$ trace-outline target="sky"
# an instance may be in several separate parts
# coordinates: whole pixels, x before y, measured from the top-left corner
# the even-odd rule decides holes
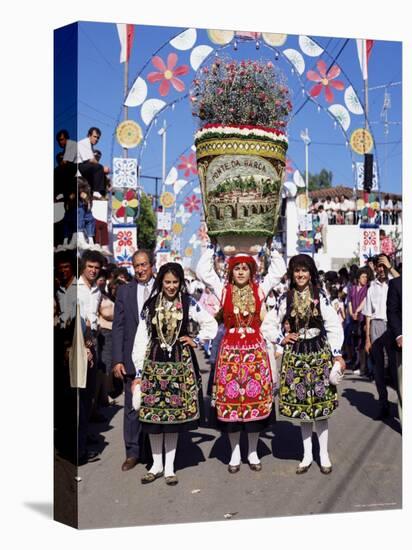
[[[352,151],[348,141],[354,129],[364,127],[364,116],[350,111],[345,101],[346,93],[353,89],[360,102],[364,103],[364,85],[356,48],[356,40],[339,37],[324,37],[309,35],[312,47],[304,46],[305,35],[285,35],[285,41],[281,46],[271,47],[260,37],[258,50],[255,40],[236,39],[237,50],[233,41],[224,47],[213,43],[205,29],[197,29],[188,49],[178,49],[169,42],[187,28],[136,25],[129,65],[129,90],[138,76],[147,82],[147,99],[162,99],[166,107],[147,125],[142,118],[142,105],[129,108],[128,118],[136,121],[142,127],[144,139],[139,147],[129,150],[129,157],[137,158],[141,175],[162,177],[162,143],[158,131],[165,122],[167,127],[166,174],[179,163],[181,156],[190,154],[194,133],[199,125],[192,115],[188,96],[191,83],[196,73],[191,64],[191,51],[202,45],[213,49],[205,64],[216,55],[240,59],[272,60],[284,74],[291,92],[293,106],[292,117],[287,130],[289,142],[288,157],[293,169],[305,176],[305,148],[299,133],[307,127],[311,141],[309,149],[309,172],[317,173],[324,168],[333,173],[333,185],[355,186],[354,164],[364,159]],[[77,134],[79,139],[86,137],[89,126],[97,126],[103,131],[98,147],[103,152],[102,163],[111,166],[113,157],[123,155],[115,137],[115,128],[123,119],[124,77],[124,65],[119,62],[120,46],[116,25],[112,23],[97,23],[83,22],[78,25],[78,101],[71,100],[55,105],[55,129],[67,128],[73,138]],[[369,122],[375,145],[373,152],[381,190],[397,193],[402,192],[402,47],[401,42],[375,40],[368,65]],[[187,75],[180,77],[186,87],[181,93],[171,88],[167,96],[161,97],[159,93],[159,83],[149,83],[146,78],[149,73],[157,70],[150,61],[155,53],[165,61],[171,51],[178,55],[177,66],[187,65],[190,69]],[[322,58],[328,66],[338,65],[342,73],[335,79],[344,82],[344,91],[333,89],[334,96],[332,102],[327,102],[323,90],[319,97],[308,100],[308,93],[315,84],[306,77],[308,70],[318,71],[317,63]],[[73,52],[73,40],[61,40],[56,48],[56,70],[62,69]],[[196,176],[185,179],[182,171],[178,171],[178,177],[189,181],[177,196],[177,207],[196,190],[198,183]],[[195,213],[185,226],[182,236],[183,248],[199,226],[199,214]],[[333,105],[350,117],[341,125],[327,109]],[[390,93],[390,107],[387,111],[386,134],[382,113],[385,91]],[[139,182],[147,192],[154,193],[154,182],[143,177]],[[294,57],[299,59],[294,65],[291,61]],[[171,191],[173,186],[166,186],[166,190]]]

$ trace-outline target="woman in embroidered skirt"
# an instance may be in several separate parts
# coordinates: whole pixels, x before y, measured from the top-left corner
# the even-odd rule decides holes
[[[264,340],[260,331],[261,321],[265,313],[264,301],[265,297],[264,291],[255,281],[257,265],[251,256],[245,255],[228,258],[228,282],[223,290],[221,298],[225,331],[219,350],[212,392],[212,404],[215,408],[219,428],[228,434],[232,451],[228,469],[231,474],[239,471],[241,459],[240,450],[240,431],[246,431],[248,438],[248,464],[253,471],[260,471],[262,467],[257,452],[259,433],[270,426],[274,419],[272,412],[273,388],[271,365]],[[284,264],[282,259],[277,282],[284,273]]]
[[[328,419],[338,405],[338,397],[336,385],[342,377],[345,366],[341,351],[343,340],[343,329],[337,314],[319,285],[318,273],[313,259],[309,255],[301,254],[291,258],[288,268],[288,276],[291,288],[279,299],[276,307],[268,313],[262,325],[262,332],[269,342],[284,346],[280,380],[279,409],[280,414],[290,419],[295,419],[301,422],[304,456],[295,473],[300,474],[307,472],[312,462],[312,432],[314,423],[319,442],[321,473],[328,474],[333,470],[328,453]],[[282,330],[282,322],[289,320],[291,331],[286,335]]]
[[[136,384],[140,384],[141,402],[138,414],[143,433],[148,433],[153,457],[153,464],[149,472],[141,479],[142,483],[150,483],[164,474],[167,485],[174,485],[178,482],[174,470],[174,460],[179,432],[197,429],[203,405],[199,369],[193,350],[201,340],[213,339],[217,331],[217,322],[187,294],[182,266],[176,263],[167,263],[160,268],[150,296],[143,308],[142,317],[136,334],[132,356],[136,369]],[[200,328],[198,336],[193,339],[188,335],[188,324],[190,319],[196,322]],[[162,448],[165,447],[165,463],[163,468]]]

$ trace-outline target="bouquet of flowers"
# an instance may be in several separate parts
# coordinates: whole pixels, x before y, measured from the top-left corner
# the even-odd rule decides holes
[[[192,103],[192,114],[199,119],[201,127],[209,124],[226,126],[238,125],[269,128],[282,132],[286,127],[292,107],[285,78],[281,72],[277,70],[271,61],[234,60],[216,57],[210,65],[202,68],[193,82],[190,93],[190,99]]]

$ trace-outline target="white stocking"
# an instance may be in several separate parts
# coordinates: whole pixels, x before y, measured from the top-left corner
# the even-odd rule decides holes
[[[150,473],[157,474],[163,470],[162,452],[163,442],[163,434],[149,434],[149,438],[152,454],[153,460],[153,464],[149,471]]]
[[[257,454],[257,447],[259,436],[259,432],[252,432],[248,434],[248,460],[250,464],[258,464],[261,462],[260,461]]]
[[[229,432],[228,434],[231,446],[232,453],[231,456],[230,463],[228,463],[232,466],[236,466],[240,464],[241,455],[240,454],[240,433],[242,432],[238,431],[240,432]]]
[[[328,419],[323,420],[319,420],[315,422],[315,427],[318,438],[320,450],[320,458],[321,466],[328,467],[332,466],[328,454]]]
[[[313,422],[301,422],[301,429],[303,444],[304,452],[304,456],[299,466],[309,466],[313,460],[312,447],[312,436]]]
[[[174,463],[177,445],[178,433],[165,433],[165,475],[166,477],[174,475]]]

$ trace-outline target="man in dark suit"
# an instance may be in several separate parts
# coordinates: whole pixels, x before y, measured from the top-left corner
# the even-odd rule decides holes
[[[139,250],[132,256],[132,262],[136,277],[130,283],[119,287],[116,297],[112,330],[112,339],[113,343],[112,354],[113,375],[118,378],[123,378],[125,391],[124,414],[124,437],[126,458],[122,465],[122,471],[130,470],[137,464],[141,453],[141,447],[139,443],[140,425],[136,412],[131,405],[136,373],[132,358],[132,350],[141,312],[145,301],[149,297],[153,284],[153,265],[154,261],[153,252],[146,250]]]
[[[396,348],[397,380],[398,405],[400,422],[402,422],[402,349],[403,345],[402,326],[402,275],[389,281],[387,300],[387,310],[388,330],[391,336],[391,338]]]

